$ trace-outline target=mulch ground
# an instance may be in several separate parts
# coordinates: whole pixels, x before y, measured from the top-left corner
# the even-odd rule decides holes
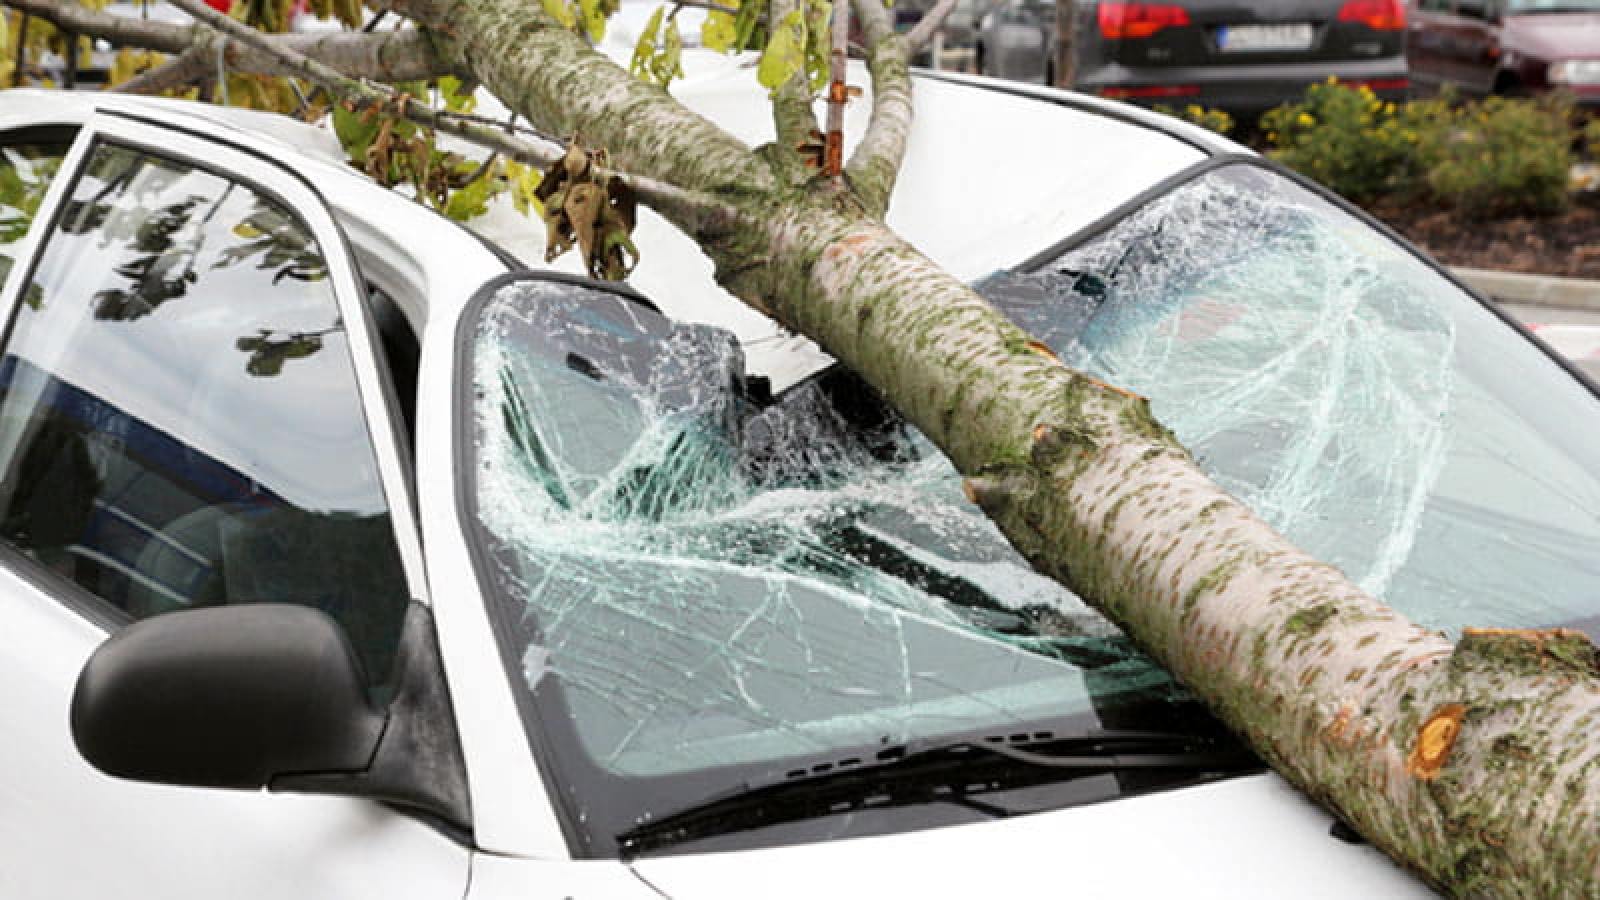
[[[1451,210],[1380,205],[1368,210],[1444,264],[1516,272],[1600,279],[1600,197],[1586,193],[1564,214],[1541,217],[1514,217],[1489,221],[1472,221]]]

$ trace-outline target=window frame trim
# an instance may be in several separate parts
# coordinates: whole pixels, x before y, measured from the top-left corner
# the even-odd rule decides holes
[[[45,249],[45,236],[53,234],[95,148],[102,144],[120,146],[186,165],[232,181],[282,205],[308,229],[326,259],[336,308],[345,324],[359,404],[406,582],[408,598],[431,608],[411,464],[393,384],[378,364],[380,348],[375,325],[365,307],[357,256],[324,197],[310,179],[265,153],[215,135],[198,133],[173,123],[100,111],[79,124],[63,123],[59,127],[78,131],[27,235],[17,244],[16,261],[0,289],[0,352],[11,343],[24,287],[34,276]],[[24,555],[0,544],[0,561],[78,614],[108,631],[129,620],[102,599],[68,581],[41,566],[29,565]],[[0,132],[0,143],[42,128],[32,125]]]

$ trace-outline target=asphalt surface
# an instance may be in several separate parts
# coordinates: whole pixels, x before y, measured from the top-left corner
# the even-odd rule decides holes
[[[1600,309],[1578,309],[1514,303],[1500,303],[1501,308],[1523,323],[1545,325],[1566,324],[1593,325],[1600,326]]]

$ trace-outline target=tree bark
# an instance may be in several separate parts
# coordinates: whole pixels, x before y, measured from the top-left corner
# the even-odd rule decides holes
[[[1076,83],[1077,75],[1077,45],[1076,32],[1078,8],[1076,0],[1057,0],[1056,5],[1055,32],[1056,40],[1054,64],[1054,85],[1066,89],[1072,89]]]
[[[1600,652],[1578,632],[1470,631],[1454,645],[1364,594],[1335,569],[1299,551],[1206,477],[1140,398],[1070,370],[961,283],[893,234],[881,221],[910,124],[905,43],[863,14],[880,112],[842,179],[808,176],[770,150],[752,150],[652,86],[635,81],[545,14],[539,0],[398,0],[394,5],[428,27],[438,58],[453,60],[546,133],[579,135],[586,146],[605,146],[616,167],[693,194],[696,203],[660,203],[662,212],[697,240],[715,263],[718,281],[740,298],[814,340],[884,394],[967,475],[967,491],[1029,561],[1106,614],[1197,693],[1280,772],[1430,883],[1463,896],[1600,896],[1600,744],[1590,737],[1600,720]]]

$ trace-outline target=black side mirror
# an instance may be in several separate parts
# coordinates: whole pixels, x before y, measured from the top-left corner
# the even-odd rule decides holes
[[[202,787],[262,789],[281,776],[361,772],[370,765],[384,728],[384,716],[369,705],[358,660],[339,627],[322,612],[306,607],[277,604],[250,604],[173,612],[132,624],[100,645],[80,674],[71,706],[71,730],[80,755],[103,773],[130,779]]]

